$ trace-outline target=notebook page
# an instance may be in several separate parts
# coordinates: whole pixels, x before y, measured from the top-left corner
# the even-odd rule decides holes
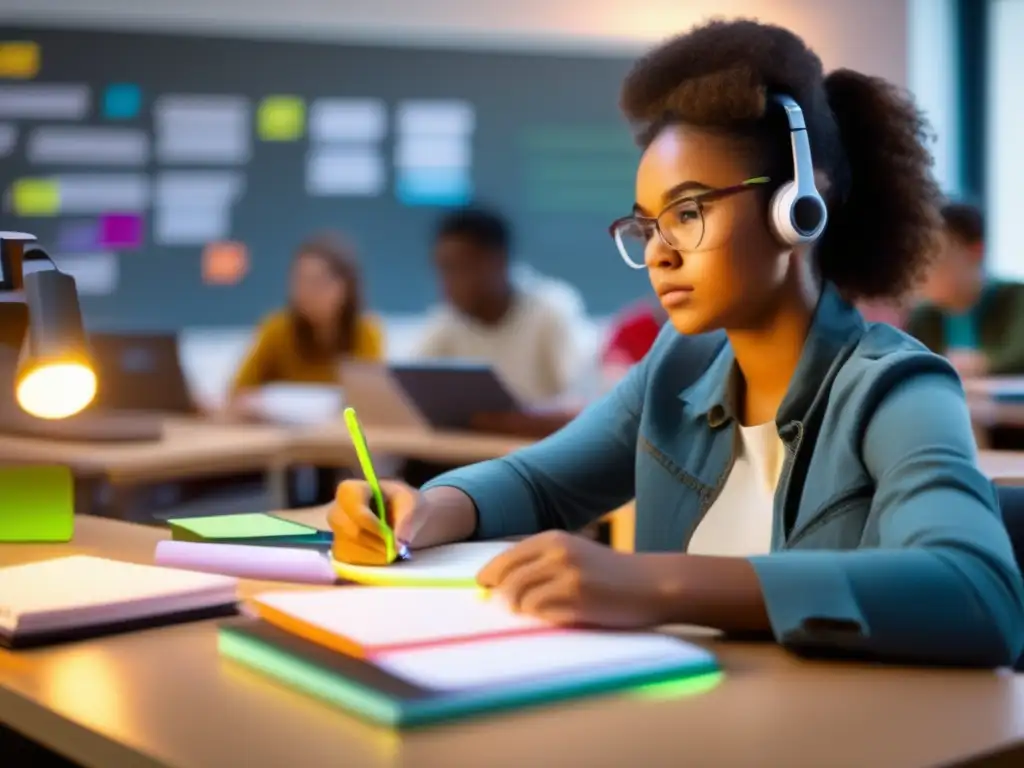
[[[500,599],[484,599],[477,590],[444,588],[343,587],[338,589],[298,592],[294,591],[267,593],[255,597],[256,606],[265,605],[294,620],[336,636],[346,638],[371,651],[376,648],[449,641],[477,636],[545,629],[549,626],[538,619],[513,614]]]
[[[566,630],[554,632],[477,641],[472,643],[393,651],[374,657],[374,663],[395,675],[415,684],[436,690],[460,690],[486,686],[518,683],[566,675],[586,677],[590,674],[652,670],[668,667],[686,668],[703,666],[713,661],[713,656],[704,649],[669,636],[650,633],[619,633]]]
[[[513,542],[475,542],[451,544],[413,552],[410,560],[396,562],[387,566],[358,566],[335,562],[335,571],[344,579],[358,583],[397,586],[411,586],[420,583],[427,585],[445,582],[462,582],[467,586],[474,584],[478,572],[496,556],[511,547]]]
[[[167,599],[185,595],[210,593],[232,595],[238,582],[231,577],[129,563],[82,555],[77,555],[27,564],[0,568],[0,626],[13,631],[21,618],[58,612],[77,612],[88,613],[120,604]]]

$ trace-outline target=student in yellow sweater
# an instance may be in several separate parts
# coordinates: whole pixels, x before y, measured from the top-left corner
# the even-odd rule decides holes
[[[381,360],[384,354],[383,333],[377,320],[363,312],[360,275],[352,250],[336,236],[320,236],[306,241],[297,249],[291,265],[288,307],[267,317],[258,329],[255,341],[238,369],[231,389],[230,410],[241,415],[246,411],[246,393],[274,382],[329,384],[338,382],[344,359]]]

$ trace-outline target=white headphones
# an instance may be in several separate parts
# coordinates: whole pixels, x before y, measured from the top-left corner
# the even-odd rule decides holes
[[[801,109],[794,99],[785,95],[772,95],[772,100],[784,108],[789,126],[793,157],[793,180],[782,184],[773,195],[769,204],[769,221],[775,235],[784,245],[795,245],[812,242],[819,238],[827,223],[827,208],[815,185],[813,163],[803,114]]]

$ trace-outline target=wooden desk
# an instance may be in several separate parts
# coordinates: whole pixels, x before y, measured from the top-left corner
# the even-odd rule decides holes
[[[529,445],[534,442],[526,439],[469,432],[435,432],[411,428],[384,428],[367,426],[366,431],[367,441],[373,453],[454,465],[470,464],[502,456]],[[294,430],[289,436],[286,454],[291,463],[314,463],[323,465],[354,466],[355,457],[350,438],[344,423],[336,422],[309,429]]]
[[[1012,451],[991,451],[981,450],[978,459],[980,468],[993,482],[999,485],[1024,485],[1024,452]]]
[[[510,766],[556,764],[559,752],[570,757],[564,764],[581,766],[664,765],[736,766],[777,765],[792,768],[915,768],[968,760],[1001,751],[1011,766],[1024,759],[1024,678],[1007,673],[908,669],[800,661],[770,644],[723,643],[704,631],[686,635],[715,649],[727,674],[713,690],[689,697],[655,700],[621,695],[495,717],[400,736],[362,724],[343,713],[218,657],[214,622],[201,622],[18,653],[0,652],[0,722],[87,766],[172,766],[176,768],[358,766]],[[109,520],[81,518],[74,546],[0,545],[0,564],[24,562],[77,551],[146,562],[163,532]],[[247,595],[268,586],[246,581]]]

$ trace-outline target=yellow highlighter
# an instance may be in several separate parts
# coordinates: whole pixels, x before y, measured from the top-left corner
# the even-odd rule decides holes
[[[343,413],[345,422],[353,443],[361,469],[373,495],[375,507],[380,521],[381,531],[385,542],[387,563],[393,562],[396,557],[396,544],[394,534],[387,521],[386,505],[377,475],[373,465],[365,437],[363,433],[354,409],[348,406]],[[408,547],[400,543],[397,554],[400,559],[409,559]]]

